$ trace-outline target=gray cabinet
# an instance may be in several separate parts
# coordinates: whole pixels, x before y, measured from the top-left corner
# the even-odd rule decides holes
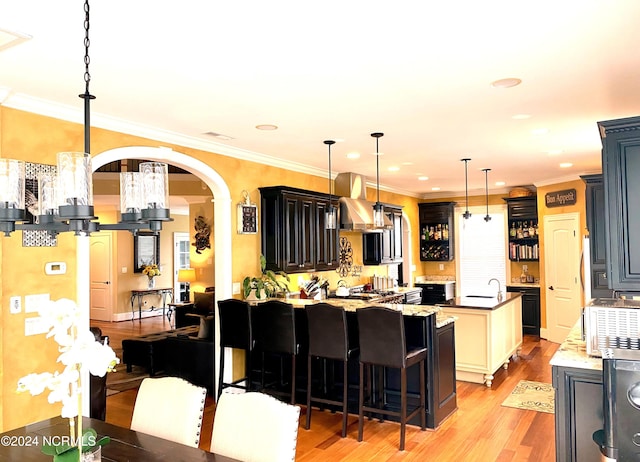
[[[556,462],[601,462],[601,455],[598,447],[593,441],[592,436],[595,431],[603,428],[603,399],[602,370],[577,369],[568,367],[552,366],[552,379],[555,392],[555,428]]]
[[[608,298],[612,296],[612,291],[608,288],[608,284],[606,266],[606,241],[605,237],[606,231],[606,206],[603,174],[595,174],[581,176],[586,186],[585,190],[586,204],[586,217],[587,227],[589,234],[589,262],[588,269],[591,282],[591,298]]]
[[[640,227],[640,206],[638,200],[640,196],[640,127],[640,116],[623,119],[598,122],[602,141],[602,160],[605,190],[606,218],[607,268],[608,288],[620,291],[640,291],[640,235],[637,231]]]

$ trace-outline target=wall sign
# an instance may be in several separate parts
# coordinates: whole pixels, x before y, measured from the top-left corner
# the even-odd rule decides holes
[[[258,216],[257,205],[251,203],[248,192],[244,189],[243,194],[244,200],[237,205],[237,230],[238,234],[256,234],[258,230],[257,223]]]
[[[569,189],[549,193],[545,194],[545,203],[548,208],[566,206],[571,205],[575,205],[577,201],[576,189]]]

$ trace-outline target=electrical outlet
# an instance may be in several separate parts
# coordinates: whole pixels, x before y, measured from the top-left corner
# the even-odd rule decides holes
[[[232,286],[232,293],[233,295],[240,294],[241,290],[241,284],[238,282],[234,282]]]
[[[439,270],[442,271],[444,270],[444,265],[445,264],[441,263],[439,265]]]
[[[523,267],[522,267],[524,272],[527,272],[528,270],[528,265],[523,265]]]

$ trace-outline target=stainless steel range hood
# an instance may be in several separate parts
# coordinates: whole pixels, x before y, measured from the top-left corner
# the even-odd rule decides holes
[[[384,229],[392,229],[393,225],[385,213],[384,218],[385,224],[384,228],[376,228],[373,223],[373,208],[374,202],[366,200],[366,186],[363,176],[349,172],[337,174],[335,181],[335,192],[337,196],[342,196],[339,201],[340,205],[340,229],[343,230],[365,232],[380,232]]]

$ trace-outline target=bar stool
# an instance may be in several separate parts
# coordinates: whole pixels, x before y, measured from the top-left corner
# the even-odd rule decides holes
[[[218,300],[218,307],[220,323],[220,367],[217,399],[219,399],[224,388],[232,387],[251,391],[251,372],[252,370],[251,359],[255,343],[253,336],[251,320],[251,307],[247,302],[236,299]],[[231,382],[223,382],[225,357],[224,350],[226,347],[244,350],[246,351],[245,373],[243,377]],[[245,385],[240,384],[245,381]]]
[[[290,403],[295,405],[296,375],[296,358],[299,351],[299,345],[296,340],[294,309],[292,304],[287,303],[276,300],[270,300],[256,306],[252,313],[254,325],[256,332],[256,349],[260,351],[262,356],[261,379],[261,391],[273,394],[281,394],[281,391],[271,387],[276,383],[265,384],[265,361],[266,355],[281,356],[280,381],[284,386],[284,376],[282,360],[283,355],[291,355],[291,394]]]
[[[348,387],[348,360],[356,354],[359,348],[350,346],[347,327],[346,314],[344,308],[330,305],[325,303],[306,306],[309,340],[307,376],[307,402],[306,429],[310,429],[312,402],[333,405],[341,405],[343,414],[342,429],[342,438],[347,435],[347,421],[348,413],[347,409]],[[326,367],[326,359],[343,361],[343,377],[342,400],[331,399],[326,396],[322,397],[312,397],[312,362],[312,358],[320,358],[324,360],[323,371]],[[326,382],[326,376],[323,381],[323,389]]]
[[[420,412],[421,430],[426,430],[425,387],[425,370],[426,348],[418,348],[407,351],[403,316],[401,311],[389,308],[372,306],[356,310],[358,322],[360,355],[359,369],[360,377],[359,406],[359,420],[358,441],[362,441],[363,437],[364,417],[364,412],[400,417],[400,450],[404,451],[406,422]],[[399,412],[384,406],[384,389],[380,386],[378,392],[383,399],[374,401],[371,388],[366,404],[364,393],[365,366],[369,375],[372,366],[379,366],[400,369],[400,393],[401,403]],[[407,368],[419,363],[420,369],[420,404],[407,415]]]

